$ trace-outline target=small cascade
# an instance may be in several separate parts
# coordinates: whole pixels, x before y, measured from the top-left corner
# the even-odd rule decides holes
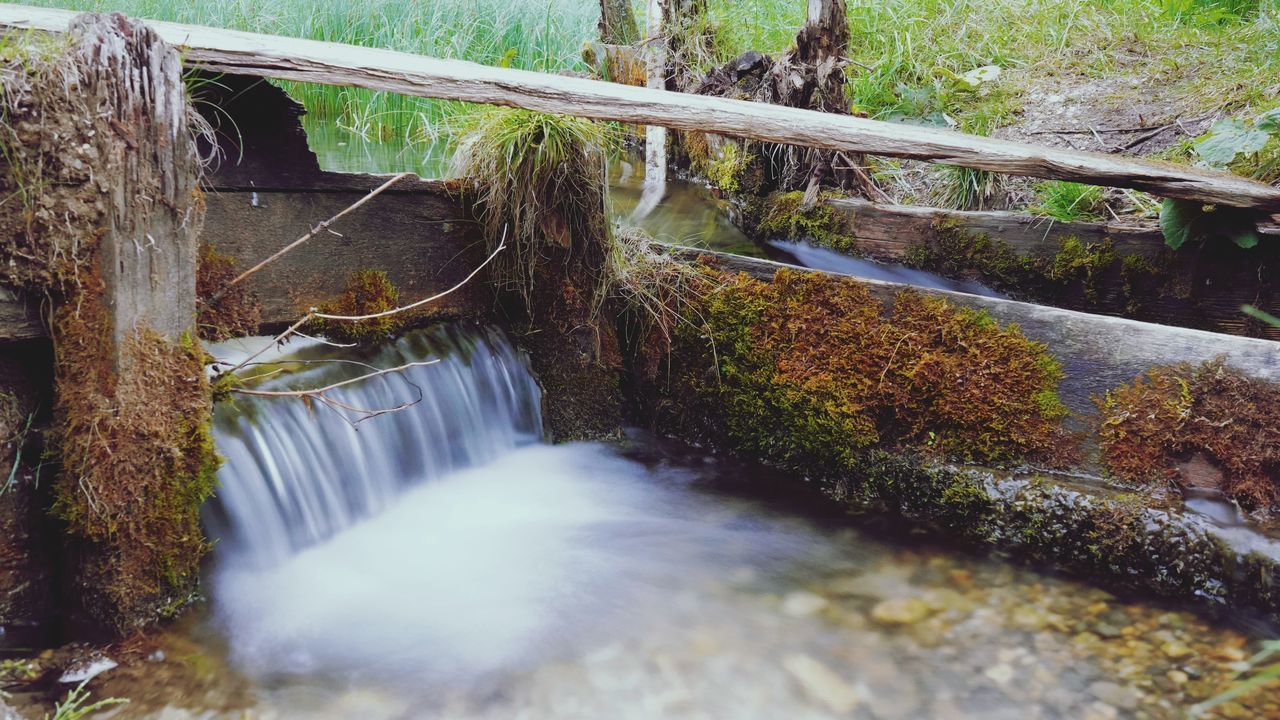
[[[391,408],[417,400],[412,406],[355,424],[327,407],[290,398],[240,397],[220,408],[215,423],[216,444],[226,461],[219,473],[220,489],[206,516],[206,524],[224,551],[263,567],[275,564],[385,509],[407,488],[493,459],[541,439],[540,392],[524,359],[498,330],[455,326],[409,334],[367,359],[333,358],[316,352],[299,354],[295,371],[265,380],[260,389],[316,388],[383,368],[430,360],[435,362],[338,389],[329,394],[342,403],[365,409]]]

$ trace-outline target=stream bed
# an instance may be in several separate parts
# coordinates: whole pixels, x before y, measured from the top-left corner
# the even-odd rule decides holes
[[[339,355],[318,346],[301,348],[289,372],[264,381],[266,387],[315,386],[371,366],[435,362],[344,389],[339,399],[355,407],[385,407],[420,394],[420,403],[355,425],[301,402],[253,399],[220,409],[216,425],[219,449],[227,458],[207,524],[218,542],[205,579],[209,601],[165,634],[148,639],[95,681],[97,694],[132,700],[102,717],[192,719],[641,718],[1088,719],[1185,717],[1186,707],[1219,691],[1260,638],[1244,619],[1216,621],[1172,607],[1120,597],[1080,583],[906,539],[884,540],[817,498],[803,480],[736,463],[634,431],[618,442],[549,446],[540,442],[539,391],[521,354],[494,328],[457,326],[410,334],[370,355]],[[1262,693],[1227,707],[1222,717],[1280,717],[1276,696]]]

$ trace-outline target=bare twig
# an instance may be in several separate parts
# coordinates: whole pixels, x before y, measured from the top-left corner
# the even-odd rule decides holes
[[[246,395],[268,397],[291,397],[314,396],[320,395],[338,388],[393,373],[403,372],[414,367],[428,366],[438,363],[439,359],[430,361],[412,362],[391,368],[382,369],[359,376],[318,388],[299,390],[279,390],[275,391],[240,388],[234,388],[232,392]]]
[[[405,178],[415,174],[410,172],[403,172],[394,176],[362,198],[327,220],[323,221],[304,235],[238,276],[227,283],[226,289],[241,282],[275,260],[308,241],[321,232],[329,230],[329,226],[365,204]],[[210,301],[215,302],[220,299],[221,293]]]

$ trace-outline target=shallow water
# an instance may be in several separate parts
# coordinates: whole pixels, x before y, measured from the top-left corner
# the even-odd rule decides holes
[[[296,401],[266,401],[221,413],[217,428],[219,446],[229,455],[211,529],[220,537],[207,578],[208,607],[101,679],[98,694],[133,698],[118,717],[183,718],[726,718],[1176,718],[1187,705],[1215,693],[1250,650],[1250,635],[1179,610],[1118,598],[1095,588],[1002,563],[870,534],[811,493],[802,480],[711,457],[706,452],[634,433],[623,442],[546,446],[537,441],[537,396],[523,359],[496,330],[452,328],[414,334],[370,357],[342,357],[376,364],[435,358],[441,362],[416,370],[400,385],[377,381],[343,391],[349,403],[396,402],[414,383],[435,400],[355,425],[320,419]],[[291,377],[275,376],[265,384],[313,383],[356,368],[319,363],[331,351],[311,346]],[[1236,708],[1245,717],[1277,717],[1280,704],[1263,694]],[[351,465],[359,453],[376,452],[386,464]],[[280,431],[272,438],[254,431],[268,425]],[[319,501],[325,487],[341,496]]]

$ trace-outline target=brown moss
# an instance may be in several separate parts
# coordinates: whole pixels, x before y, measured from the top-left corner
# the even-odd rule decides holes
[[[1098,430],[1103,462],[1113,475],[1128,482],[1150,483],[1170,480],[1174,472],[1171,456],[1178,429],[1189,415],[1193,404],[1190,387],[1192,373],[1189,368],[1156,368],[1137,378],[1134,382],[1111,391],[1098,401],[1101,412]]]
[[[319,313],[344,316],[362,316],[380,313],[398,307],[399,293],[384,271],[367,269],[353,272],[348,278],[346,289],[337,299],[317,307]],[[318,334],[337,342],[369,342],[385,339],[403,328],[408,318],[404,313],[357,321],[345,321],[317,318],[307,323],[303,330],[310,333]]]
[[[77,578],[79,611],[96,624],[118,633],[132,630],[163,612],[182,607],[196,588],[200,560],[208,549],[199,526],[199,507],[213,492],[218,464],[210,428],[211,398],[204,370],[205,355],[192,338],[176,345],[143,327],[119,348],[117,357],[106,351],[111,326],[102,299],[101,281],[86,271],[80,276],[86,291],[80,303],[62,305],[54,316],[56,391],[54,447],[62,467],[57,485],[55,508],[71,535],[83,541],[72,548],[80,558]]]
[[[962,459],[1001,462],[1048,456],[1061,445],[1060,421],[1066,413],[1056,394],[1062,370],[1041,344],[1029,340],[1015,327],[1003,327],[984,314],[956,308],[944,300],[905,291],[889,313],[858,282],[819,274],[781,271],[770,284],[739,275],[710,296],[705,312],[719,382],[702,386],[722,403],[724,420],[733,443],[757,456],[790,462],[812,457],[835,457],[848,462],[864,447],[904,446]]]
[[[201,339],[216,341],[256,334],[261,323],[261,305],[256,295],[243,285],[229,286],[228,283],[238,275],[235,259],[231,256],[221,253],[211,244],[203,244],[200,249],[197,268],[196,287],[198,311],[197,326]]]
[[[1219,360],[1196,367],[1184,366],[1155,368],[1129,384],[1112,391],[1099,401],[1099,434],[1104,465],[1114,477],[1130,482],[1150,484],[1170,481],[1178,476],[1178,462],[1201,453],[1222,471],[1221,489],[1248,509],[1268,513],[1280,509],[1280,385],[1247,377]]]

